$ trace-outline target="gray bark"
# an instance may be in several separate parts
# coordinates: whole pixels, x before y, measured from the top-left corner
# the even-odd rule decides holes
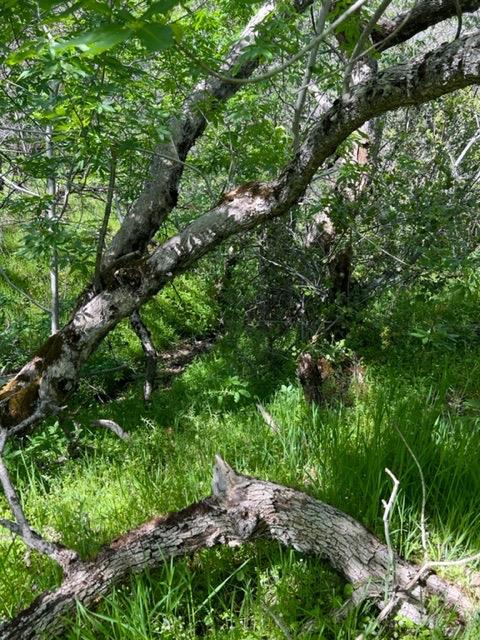
[[[371,36],[377,45],[377,50],[382,51],[402,43],[428,28],[445,20],[456,16],[460,13],[469,13],[477,11],[480,7],[480,0],[420,0],[408,11],[399,14],[392,19],[379,21]]]
[[[180,181],[182,177],[187,155],[207,126],[205,111],[206,105],[213,105],[215,109],[234,95],[241,89],[241,85],[231,84],[214,77],[209,77],[196,85],[184,104],[181,113],[170,122],[170,141],[156,145],[150,171],[150,178],[146,183],[142,192],[124,221],[103,258],[103,269],[109,269],[120,257],[133,251],[142,252],[159,227],[177,203]],[[275,1],[267,0],[246,27],[239,40],[232,48],[221,68],[222,73],[229,74],[238,79],[250,77],[259,65],[259,58],[241,62],[241,58],[246,48],[254,43],[261,24],[275,11]],[[303,12],[311,2],[294,4],[299,12]]]
[[[158,355],[152,340],[151,334],[147,327],[142,320],[139,312],[137,310],[132,313],[130,320],[131,325],[141,343],[145,358],[146,365],[145,369],[144,398],[145,403],[149,402],[154,388],[157,372],[157,361]]]
[[[103,269],[108,270],[123,256],[135,251],[142,252],[161,224],[176,205],[186,157],[206,128],[207,122],[203,108],[206,103],[216,108],[227,101],[241,89],[242,84],[233,84],[216,77],[210,77],[198,83],[186,101],[180,114],[170,122],[170,141],[157,145],[150,168],[150,175],[141,194],[133,206],[103,257]],[[379,40],[389,38],[381,46],[382,51],[409,39],[429,26],[456,14],[457,10],[455,0],[425,0],[420,2],[407,14],[401,14],[396,20],[378,23],[376,34]],[[225,75],[240,79],[249,78],[260,65],[259,59],[240,60],[246,47],[253,44],[262,23],[276,10],[275,2],[268,0],[247,25],[240,39],[232,48],[220,70]],[[313,0],[294,0],[293,7],[301,14],[312,5]],[[465,11],[473,11],[480,7],[480,0],[468,0],[461,3]],[[171,158],[179,158],[177,163]]]
[[[5,640],[31,640],[40,636],[53,637],[61,633],[68,624],[68,617],[74,614],[77,601],[86,607],[94,607],[114,584],[124,579],[131,573],[162,565],[166,559],[193,553],[201,549],[221,544],[233,546],[261,538],[272,539],[303,553],[323,558],[358,590],[364,592],[383,609],[386,585],[391,578],[391,563],[390,550],[361,524],[340,510],[293,489],[238,474],[218,457],[214,468],[213,495],[176,513],[154,519],[127,533],[102,550],[94,560],[72,562],[60,586],[52,592],[44,593],[14,619],[0,627],[0,639]],[[404,615],[419,620],[424,616],[423,598],[436,594],[446,605],[453,607],[462,620],[474,613],[474,604],[461,590],[432,573],[424,577],[422,585],[415,584],[408,592],[402,592],[418,571],[417,567],[395,556],[396,587],[399,597],[399,607]]]

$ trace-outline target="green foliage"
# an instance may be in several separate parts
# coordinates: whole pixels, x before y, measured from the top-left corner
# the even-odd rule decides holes
[[[57,41],[50,30],[20,47],[6,57],[7,64],[14,65],[22,63],[26,60],[35,60],[47,56],[52,60],[65,53],[78,53],[82,56],[93,57],[98,56],[116,47],[134,36],[149,52],[162,50],[171,46],[174,41],[174,34],[178,37],[181,31],[156,20],[167,14],[179,4],[179,0],[165,0],[152,3],[144,13],[135,15],[122,6],[101,2],[92,3],[91,0],[80,0],[73,5],[60,13],[51,12],[47,21],[49,30],[58,26],[65,27],[65,18],[74,12],[85,11],[84,20],[96,22],[101,15],[106,21],[92,29],[82,29],[79,34],[66,37],[62,34]],[[46,11],[51,11],[56,4],[61,6],[62,2],[52,2],[40,7]],[[28,11],[28,3],[21,15],[26,20],[33,18]]]
[[[389,496],[390,486],[384,468],[391,468],[402,483],[391,527],[395,548],[410,560],[422,557],[418,525],[421,506],[421,489],[416,466],[394,426],[399,429],[418,457],[426,480],[429,553],[431,558],[454,558],[475,551],[480,543],[477,526],[480,490],[478,397],[478,363],[480,344],[472,342],[466,350],[459,340],[447,351],[409,336],[411,323],[381,347],[370,327],[364,327],[364,351],[360,346],[360,328],[355,335],[357,355],[363,355],[367,381],[348,406],[341,403],[308,409],[290,370],[278,368],[264,351],[263,367],[260,336],[239,333],[218,343],[214,351],[195,361],[170,389],[159,390],[150,409],[142,406],[138,384],[112,403],[84,405],[75,417],[76,424],[52,422],[48,429],[28,436],[21,447],[10,447],[6,457],[24,499],[25,510],[37,529],[78,549],[85,557],[95,554],[101,545],[153,515],[180,508],[209,492],[211,462],[216,451],[242,472],[300,488],[360,519],[381,537],[383,533],[381,500]],[[429,631],[413,628],[402,621],[384,632],[374,624],[375,612],[365,608],[352,611],[344,622],[335,622],[330,614],[349,596],[349,587],[318,561],[267,543],[249,548],[211,550],[189,559],[168,562],[158,570],[131,579],[123,586],[117,587],[94,612],[79,608],[77,620],[66,638],[217,638],[284,637],[282,627],[295,637],[354,638],[362,631],[367,638],[396,638],[404,640],[445,637],[441,628]],[[56,568],[33,553],[28,567],[24,565],[22,543],[5,539],[0,544],[0,559],[5,578],[0,585],[2,613],[9,616],[58,579]],[[454,280],[435,296],[422,299],[414,292],[397,300],[397,321],[415,314],[414,324],[431,315],[448,324],[449,306],[463,300],[461,314],[471,313],[478,286],[459,287]],[[101,417],[114,419],[133,435],[128,444],[116,439],[113,434],[88,427],[91,419]],[[254,406],[259,397],[281,429],[278,434],[271,433]],[[395,323],[393,301],[377,312],[385,327]],[[338,344],[330,352],[332,360],[345,354],[346,345]],[[463,635],[472,640],[480,630],[473,624]],[[451,577],[467,584],[467,575],[453,571]],[[248,394],[234,400],[237,390],[246,390]]]
[[[467,354],[479,344],[480,336],[477,312],[479,297],[479,281],[477,268],[466,265],[462,273],[439,288],[438,277],[431,273],[409,290],[390,290],[363,310],[359,318],[360,322],[353,328],[350,337],[350,345],[355,349],[370,350],[378,355],[382,353],[390,360],[398,357],[405,359],[410,354],[427,368],[432,366],[431,358],[434,353],[442,362],[447,352],[463,353]]]
[[[422,558],[418,528],[421,499],[418,471],[395,426],[412,446],[426,475],[429,557],[456,557],[479,549],[479,326],[478,181],[479,146],[473,144],[456,175],[454,161],[477,130],[478,97],[472,90],[421,109],[403,111],[384,118],[381,152],[374,172],[351,158],[365,134],[356,132],[339,148],[336,173],[320,174],[287,225],[245,235],[235,248],[239,257],[225,292],[218,296],[226,256],[220,251],[164,289],[141,310],[159,351],[181,344],[183,340],[222,331],[213,351],[196,360],[168,389],[160,387],[148,409],[140,401],[142,350],[126,319],[114,329],[85,366],[72,405],[73,416],[55,419],[7,451],[7,459],[32,524],[48,538],[61,540],[89,558],[114,537],[154,515],[179,508],[209,492],[211,462],[217,451],[241,471],[298,487],[347,511],[382,536],[382,502],[391,490],[383,468],[393,469],[402,484],[391,527],[395,548],[411,559]],[[203,72],[197,61],[216,70],[258,3],[233,0],[193,4],[174,0],[148,2],[99,0],[19,2],[2,2],[0,56],[9,69],[0,97],[0,114],[6,127],[19,128],[2,151],[2,169],[23,191],[5,188],[0,233],[0,273],[0,373],[13,372],[48,335],[48,315],[30,303],[25,293],[45,307],[49,304],[48,267],[53,254],[59,259],[63,321],[67,319],[91,275],[112,156],[117,158],[115,213],[124,215],[144,184],[155,143],[169,141],[170,121]],[[253,548],[213,550],[163,566],[117,587],[95,611],[80,609],[66,638],[327,638],[442,638],[450,623],[447,613],[437,630],[415,629],[400,619],[388,629],[378,629],[373,610],[356,608],[341,622],[331,616],[353,591],[319,561],[266,543]],[[207,98],[200,106],[209,126],[186,160],[178,208],[153,240],[160,243],[211,206],[235,184],[275,177],[291,156],[291,117],[304,69],[302,61],[268,83],[247,85],[221,107]],[[60,579],[57,568],[33,552],[27,559],[18,539],[0,538],[0,616],[10,616]],[[341,393],[336,382],[324,390],[328,401],[321,407],[307,407],[295,378],[295,362],[314,334],[322,336],[310,350],[334,363],[359,357],[365,369],[365,383]],[[308,16],[301,24],[282,2],[283,15],[271,14],[242,58],[270,65],[293,54],[312,37]],[[343,67],[327,44],[312,71],[316,89],[330,98],[342,82]],[[305,247],[305,233],[313,215],[328,210],[338,235],[332,252]],[[355,266],[348,297],[331,296],[333,253],[352,246]],[[352,53],[370,8],[344,22],[336,34],[342,41],[342,55]],[[88,425],[99,416],[116,420],[133,435],[128,445]],[[57,180],[59,217],[48,220],[48,178]],[[260,399],[281,429],[272,434],[254,407]],[[318,115],[314,93],[307,96],[303,135]],[[45,156],[45,127],[52,127],[53,159]],[[337,2],[327,19],[332,22],[352,1]],[[472,624],[463,637],[478,639],[479,624]],[[467,585],[468,575],[453,571],[446,574]],[[107,242],[120,224],[112,214]],[[357,191],[363,179],[369,181],[364,194]]]

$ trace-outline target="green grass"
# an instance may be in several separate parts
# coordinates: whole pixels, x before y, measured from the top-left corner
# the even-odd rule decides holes
[[[373,362],[367,369],[367,382],[348,405],[338,402],[313,411],[306,407],[299,387],[285,380],[261,398],[282,429],[277,435],[271,433],[255,409],[254,390],[259,388],[259,380],[242,379],[238,363],[228,364],[223,345],[194,363],[170,390],[157,391],[152,408],[143,409],[138,386],[113,403],[81,411],[76,417],[77,441],[74,451],[57,422],[9,452],[8,459],[22,494],[27,514],[38,529],[76,548],[84,557],[93,555],[102,544],[156,514],[177,509],[209,493],[213,457],[217,451],[241,472],[297,487],[352,514],[382,537],[382,498],[388,497],[391,484],[383,469],[390,468],[402,482],[392,525],[393,540],[397,549],[409,558],[421,558],[420,531],[421,488],[417,468],[393,425],[400,429],[419,459],[426,478],[429,555],[433,558],[454,558],[480,548],[480,422],[473,407],[473,384],[479,352],[462,356],[463,367],[450,355],[427,376],[409,367],[404,371]],[[334,622],[331,614],[345,599],[349,588],[320,561],[285,550],[270,542],[237,550],[217,549],[171,563],[147,575],[137,576],[115,590],[95,613],[79,609],[77,622],[66,638],[285,638],[355,638],[362,630],[370,637],[442,637],[441,632],[405,629],[398,625],[384,635],[372,625],[373,611],[354,611],[346,621]],[[33,553],[26,564],[21,543],[5,538],[1,543],[0,605],[2,616],[10,616],[60,579],[56,567]],[[103,415],[118,420],[133,436],[128,444],[118,440],[110,433],[89,429],[89,419]],[[466,571],[457,569],[451,576],[467,585]],[[238,387],[249,390],[246,395],[234,396]],[[480,628],[465,633],[465,637],[475,638]]]
[[[320,408],[309,409],[294,376],[295,352],[300,346],[289,333],[274,353],[267,336],[255,330],[234,329],[209,353],[196,360],[168,389],[156,391],[150,408],[142,406],[140,382],[125,388],[114,401],[100,405],[89,385],[115,388],[115,373],[90,375],[73,398],[71,419],[54,420],[19,443],[9,443],[6,459],[32,524],[46,536],[61,540],[88,558],[115,537],[155,515],[178,509],[209,494],[214,454],[219,453],[241,472],[298,488],[349,513],[383,538],[382,499],[388,498],[392,487],[384,468],[390,468],[401,482],[392,522],[392,539],[397,550],[411,560],[422,560],[420,525],[422,490],[418,470],[398,431],[405,437],[421,464],[427,489],[426,511],[430,559],[457,558],[480,549],[480,343],[477,325],[479,287],[452,281],[437,294],[411,292],[376,300],[339,349],[351,348],[364,359],[365,383]],[[382,630],[375,625],[375,611],[364,606],[338,622],[332,614],[347,598],[351,589],[324,563],[267,542],[236,549],[213,549],[133,577],[115,588],[95,612],[80,608],[65,639],[236,638],[243,640],[270,638],[355,639],[362,631],[366,638],[444,638],[442,622],[433,630],[411,628],[400,621]],[[144,312],[160,347],[210,329],[217,315],[209,287],[193,274],[150,304]],[[4,533],[0,538],[0,617],[8,618],[30,603],[42,590],[54,587],[60,579],[58,568]],[[138,370],[140,350],[130,329],[124,323],[108,339],[85,371],[107,368],[122,359]],[[112,434],[89,426],[92,418],[112,418],[133,435],[127,444]],[[260,399],[281,428],[273,435],[254,407]],[[465,567],[443,572],[469,589],[469,575]],[[461,634],[464,640],[480,638],[480,624],[474,623]],[[1,502],[0,515],[8,514],[5,502]],[[448,626],[449,613],[442,616]]]

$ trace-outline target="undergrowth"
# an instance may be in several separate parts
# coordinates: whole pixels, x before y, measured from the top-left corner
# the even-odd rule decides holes
[[[296,487],[349,513],[383,538],[382,502],[392,490],[385,468],[392,470],[401,482],[392,522],[394,548],[411,560],[422,561],[420,517],[423,496],[418,470],[398,431],[409,444],[423,469],[427,490],[426,515],[430,559],[455,559],[480,549],[480,391],[479,380],[480,345],[475,338],[473,306],[478,301],[471,292],[459,302],[458,292],[446,288],[443,297],[417,299],[412,321],[411,298],[384,301],[383,310],[371,310],[370,323],[353,331],[349,344],[363,358],[364,382],[351,390],[351,401],[333,400],[320,408],[308,408],[293,374],[292,357],[268,353],[268,342],[252,331],[224,337],[213,351],[196,360],[170,388],[156,391],[151,407],[142,405],[140,381],[110,403],[87,401],[87,389],[81,390],[73,418],[57,420],[8,450],[6,458],[32,524],[44,534],[77,549],[84,558],[94,555],[103,544],[154,515],[178,509],[209,494],[214,453],[219,453],[240,472]],[[375,611],[365,606],[352,610],[344,621],[332,615],[348,597],[352,589],[321,561],[279,547],[276,543],[265,542],[236,549],[216,548],[191,557],[168,562],[157,570],[135,576],[116,588],[94,612],[79,607],[76,619],[65,639],[219,639],[302,638],[353,639],[363,632],[365,638],[441,639],[452,618],[446,611],[435,629],[414,628],[400,620],[380,630],[375,622]],[[26,554],[22,544],[5,533],[0,542],[0,612],[3,617],[11,616],[61,579],[56,567],[36,554]],[[439,337],[423,341],[420,329],[427,331],[433,310],[442,307],[448,349],[438,343]],[[127,443],[88,425],[93,418],[114,418],[133,436]],[[476,566],[444,570],[446,575],[470,589]],[[255,408],[260,399],[280,427],[279,433],[272,433]],[[461,310],[469,340],[461,338],[462,322],[448,334],[453,323],[450,304]],[[480,624],[473,622],[461,635],[469,640],[480,638]],[[398,317],[410,318],[398,328]]]

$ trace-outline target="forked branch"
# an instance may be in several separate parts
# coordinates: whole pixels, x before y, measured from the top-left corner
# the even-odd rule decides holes
[[[16,491],[11,481],[7,468],[3,459],[3,453],[7,437],[7,433],[4,429],[0,429],[0,482],[3,488],[3,492],[15,519],[14,522],[4,519],[0,519],[0,525],[16,535],[20,536],[24,543],[29,547],[48,557],[56,562],[67,572],[73,563],[78,560],[78,553],[63,546],[46,540],[31,528],[25,515]]]

